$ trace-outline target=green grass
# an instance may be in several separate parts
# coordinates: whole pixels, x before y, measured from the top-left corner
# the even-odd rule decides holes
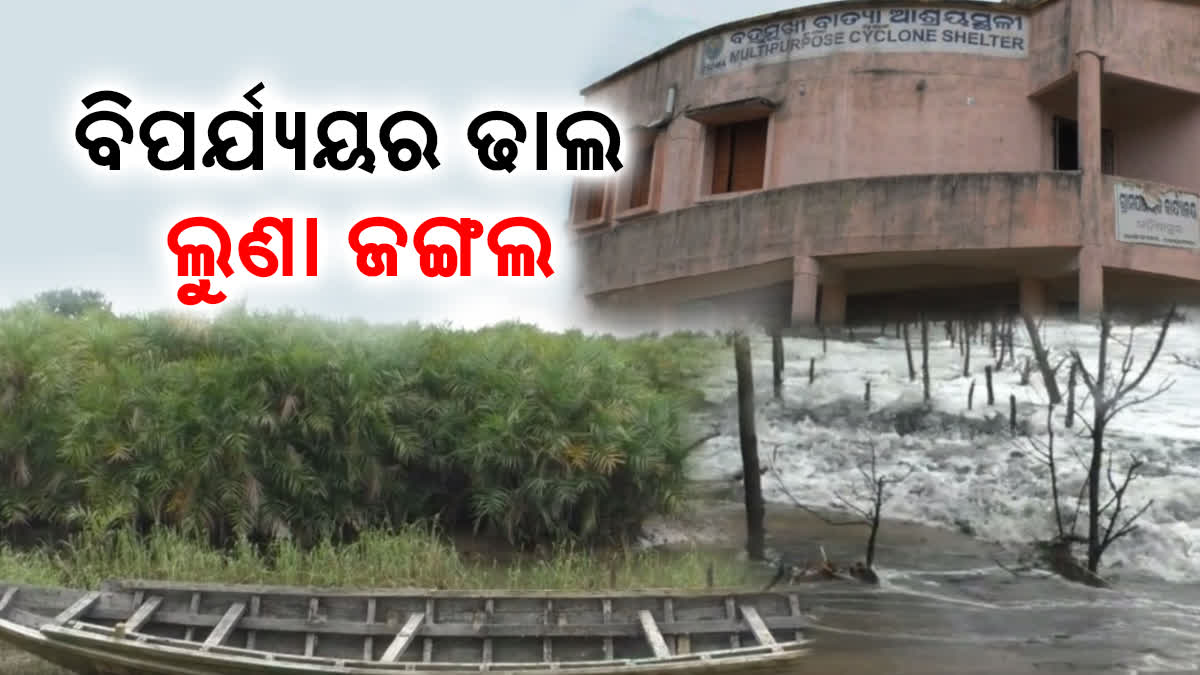
[[[275,542],[262,552],[245,543],[227,551],[217,551],[193,538],[165,529],[142,538],[128,532],[78,535],[59,547],[22,551],[0,546],[0,581],[91,589],[109,578],[137,578],[200,582],[348,587],[390,587],[585,590],[644,588],[704,588],[710,564],[716,586],[738,586],[750,582],[750,570],[729,554],[695,550],[676,552],[654,550],[600,551],[565,545],[538,555],[522,555],[503,561],[495,557],[464,556],[433,530],[415,524],[391,533],[370,531],[351,544],[336,545],[327,541],[305,550],[287,540]]]

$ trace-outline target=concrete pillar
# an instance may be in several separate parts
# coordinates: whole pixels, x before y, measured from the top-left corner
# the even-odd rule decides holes
[[[1040,317],[1045,315],[1047,311],[1046,286],[1042,280],[1031,278],[1021,278],[1019,282],[1019,295],[1020,309],[1022,313],[1027,313],[1035,317]]]
[[[1094,173],[1100,176],[1102,147],[1101,130],[1102,126],[1101,111],[1101,90],[1102,64],[1100,56],[1093,51],[1080,51],[1077,56],[1078,79],[1077,86],[1078,145],[1080,168],[1084,174]]]
[[[793,326],[798,327],[810,326],[816,323],[817,317],[817,305],[819,278],[819,266],[816,260],[808,256],[795,256],[794,261],[794,281],[792,297],[791,320]]]
[[[1100,249],[1096,246],[1084,246],[1078,254],[1078,281],[1079,285],[1078,300],[1079,319],[1084,320],[1090,320],[1099,316],[1104,307],[1104,294],[1103,269]]]
[[[820,319],[821,325],[837,327],[842,325],[845,321],[846,307],[846,288],[843,278],[829,278],[824,280],[821,286]]]
[[[1094,49],[1081,49],[1077,54],[1078,89],[1077,94],[1078,139],[1081,176],[1080,203],[1082,248],[1079,255],[1079,313],[1081,319],[1090,319],[1103,311],[1102,237],[1100,210],[1103,182],[1101,158],[1102,148],[1101,90],[1102,58]],[[1084,40],[1084,45],[1090,44],[1090,40]]]

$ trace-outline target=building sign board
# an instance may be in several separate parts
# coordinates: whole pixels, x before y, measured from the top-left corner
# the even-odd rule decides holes
[[[935,8],[923,7],[832,10],[816,14],[775,20],[714,35],[698,46],[698,77],[718,75],[751,67],[821,57],[844,52],[919,52],[956,53],[983,56],[1022,58],[1028,56],[1028,16],[1005,12]]]
[[[1196,249],[1200,246],[1200,196],[1184,192],[1168,190],[1155,191],[1124,183],[1117,183],[1115,187],[1115,207],[1116,237],[1119,242]]]

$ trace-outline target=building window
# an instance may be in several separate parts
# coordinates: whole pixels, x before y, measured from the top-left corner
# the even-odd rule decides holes
[[[764,182],[768,124],[768,117],[717,125],[712,130],[713,148],[710,193],[718,194],[762,189]]]
[[[602,219],[604,215],[606,188],[604,183],[593,181],[581,181],[576,183],[575,218],[575,223],[593,223]]]
[[[1076,120],[1055,116],[1053,126],[1054,152],[1054,169],[1062,171],[1075,171],[1080,169],[1078,134],[1078,125]],[[1102,174],[1111,175],[1115,174],[1115,141],[1113,131],[1109,129],[1101,129],[1101,164]]]
[[[638,144],[622,188],[623,198],[623,210],[630,210],[650,206],[654,163],[655,144],[653,136],[641,140]]]

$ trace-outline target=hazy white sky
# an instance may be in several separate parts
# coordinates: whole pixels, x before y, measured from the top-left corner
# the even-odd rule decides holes
[[[173,299],[178,282],[164,272],[169,257],[162,233],[183,214],[219,217],[237,235],[262,215],[317,216],[338,240],[322,239],[322,256],[351,255],[345,243],[346,218],[371,210],[396,218],[413,231],[419,219],[440,210],[455,217],[489,213],[545,216],[558,244],[551,259],[559,273],[550,279],[496,279],[493,272],[461,280],[429,280],[417,273],[366,285],[344,266],[325,264],[314,283],[284,285],[255,282],[230,294],[254,307],[295,309],[332,316],[356,316],[375,321],[450,320],[478,323],[513,318],[556,324],[571,322],[576,295],[571,252],[562,233],[569,187],[563,178],[535,176],[483,179],[460,158],[446,158],[432,178],[415,181],[383,164],[383,178],[316,180],[284,171],[267,171],[230,180],[153,179],[137,174],[83,170],[84,149],[74,144],[74,126],[84,113],[78,99],[99,84],[131,86],[128,95],[204,103],[222,109],[246,109],[235,97],[261,79],[268,87],[260,96],[272,114],[272,94],[342,104],[400,96],[417,97],[444,137],[466,131],[442,119],[483,96],[520,103],[535,100],[574,106],[580,88],[627,63],[692,32],[728,20],[804,4],[805,0],[528,0],[492,1],[260,2],[213,0],[202,3],[115,2],[97,3],[16,3],[6,11],[6,39],[0,42],[0,57],[9,94],[0,112],[7,132],[5,160],[0,168],[6,210],[0,242],[0,306],[53,287],[87,287],[105,292],[120,312],[182,307]],[[476,273],[494,264],[484,242],[476,242]],[[198,148],[206,149],[204,116],[199,116]],[[125,157],[142,148],[135,140]]]

